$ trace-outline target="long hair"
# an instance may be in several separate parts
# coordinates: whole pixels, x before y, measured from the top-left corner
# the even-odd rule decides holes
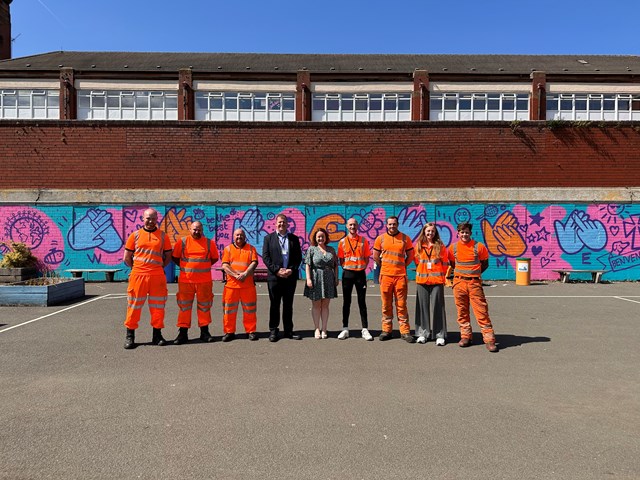
[[[444,246],[444,244],[441,239],[438,230],[434,222],[430,222],[425,224],[421,230],[419,235],[416,240],[416,244],[415,247],[419,255],[422,252],[423,243],[426,243],[426,231],[427,227],[434,227],[435,233],[433,240],[434,246],[433,251],[435,258],[439,258],[441,250]]]
[[[317,228],[313,233],[310,239],[309,238],[311,245],[315,246],[319,245],[318,244],[316,240],[316,236],[319,231],[323,232],[325,236],[325,245],[329,245],[329,236],[327,230],[323,228]]]

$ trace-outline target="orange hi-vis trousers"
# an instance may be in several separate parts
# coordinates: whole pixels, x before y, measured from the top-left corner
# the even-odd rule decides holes
[[[257,321],[256,311],[257,307],[257,295],[255,285],[243,288],[229,288],[225,286],[223,293],[223,327],[224,333],[236,333],[236,322],[239,304],[242,304],[243,314],[243,323],[246,333],[252,333],[256,331]]]
[[[127,329],[137,329],[140,319],[143,306],[147,299],[150,313],[150,322],[153,328],[164,328],[164,324],[165,306],[168,293],[165,275],[155,276],[130,274],[127,292],[128,298],[128,302],[126,318],[124,324]]]
[[[400,333],[404,335],[410,333],[409,319],[407,305],[408,284],[406,276],[396,276],[380,275],[380,287],[382,303],[382,332],[392,332],[393,326],[392,322],[394,317],[393,310],[393,302],[395,301]]]
[[[482,332],[484,343],[496,342],[494,332],[488,311],[488,306],[482,286],[481,278],[469,280],[458,278],[454,278],[453,285],[453,292],[458,314],[457,320],[462,338],[472,339],[472,333],[469,305],[473,310],[473,312]]]
[[[179,310],[177,323],[177,327],[182,328],[190,328],[191,324],[192,310],[194,298],[197,298],[197,315],[199,327],[208,326],[211,322],[211,314],[210,310],[213,304],[214,295],[212,290],[213,284],[212,280],[207,282],[199,282],[195,283],[181,282],[178,283],[178,291],[176,297]]]

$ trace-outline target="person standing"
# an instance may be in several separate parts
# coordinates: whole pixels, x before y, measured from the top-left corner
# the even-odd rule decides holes
[[[416,240],[415,247],[416,252],[415,261],[417,266],[416,275],[416,285],[417,289],[416,302],[416,333],[418,343],[425,343],[429,337],[434,338],[437,346],[445,346],[447,331],[444,298],[444,287],[449,263],[447,249],[440,238],[439,233],[434,223],[428,223],[424,226]]]
[[[280,306],[282,303],[282,321],[285,338],[298,340],[302,337],[293,333],[293,301],[299,273],[299,268],[302,261],[301,245],[298,237],[292,233],[288,232],[288,221],[286,215],[281,213],[276,216],[276,231],[269,234],[264,239],[262,255],[263,261],[268,270],[267,280],[270,302],[269,325],[269,342],[275,342],[279,340]]]
[[[307,251],[305,259],[306,277],[306,283],[303,295],[312,301],[312,319],[314,323],[316,339],[327,339],[327,330],[330,300],[337,297],[338,271],[338,263],[335,250],[327,244],[329,236],[326,230],[319,227],[310,237],[311,245]]]
[[[178,282],[178,291],[176,297],[179,310],[177,324],[179,332],[173,343],[179,345],[188,342],[188,331],[191,325],[192,310],[194,298],[197,298],[197,318],[201,333],[200,340],[204,342],[211,342],[215,339],[210,335],[209,328],[211,321],[211,307],[213,303],[213,283],[211,273],[212,265],[216,263],[219,258],[219,253],[214,239],[207,239],[203,234],[203,227],[201,221],[195,221],[189,226],[190,235],[184,237],[174,245],[173,254],[173,262],[179,266],[180,272]]]
[[[343,269],[342,284],[343,301],[342,316],[342,330],[338,336],[340,340],[349,338],[349,331],[348,327],[353,289],[355,286],[362,328],[361,334],[363,339],[369,341],[374,340],[368,329],[368,318],[366,300],[366,291],[367,285],[366,270],[371,254],[368,240],[358,234],[358,222],[353,218],[348,218],[347,223],[348,234],[340,240],[338,247],[338,258]]]
[[[223,292],[223,327],[224,335],[222,341],[227,342],[235,338],[237,312],[240,303],[243,310],[243,325],[250,341],[259,340],[256,333],[257,319],[256,313],[257,303],[257,294],[253,274],[258,264],[258,255],[256,249],[246,242],[246,235],[243,229],[239,228],[233,232],[233,243],[224,248],[222,260],[222,267],[226,275],[226,281]]]
[[[482,285],[481,275],[488,267],[488,251],[484,244],[471,239],[472,225],[467,222],[462,222],[456,227],[459,241],[450,246],[448,254],[454,276],[453,283],[453,292],[458,315],[457,320],[459,325],[461,338],[459,346],[465,348],[472,344],[472,332],[469,309],[470,304],[482,332],[483,340],[488,351],[494,353],[499,350],[496,344],[495,336],[488,310],[488,306]]]
[[[380,269],[380,285],[382,305],[382,332],[378,340],[384,341],[392,338],[393,320],[393,303],[395,298],[398,322],[401,338],[409,343],[414,343],[415,339],[411,336],[407,306],[408,283],[407,274],[407,266],[413,262],[414,256],[413,244],[408,236],[398,230],[399,222],[397,216],[390,216],[386,222],[387,232],[377,237],[374,244],[373,258]]]
[[[135,338],[135,331],[138,327],[143,306],[147,299],[150,313],[150,322],[153,329],[152,344],[162,346],[167,344],[162,335],[164,324],[165,306],[168,294],[166,278],[164,269],[171,261],[171,245],[169,237],[157,227],[158,215],[156,210],[149,208],[144,211],[143,216],[144,226],[130,235],[126,241],[123,262],[132,269],[129,278],[127,292],[127,300],[128,304],[125,322],[126,332],[124,349],[132,349],[136,347]]]

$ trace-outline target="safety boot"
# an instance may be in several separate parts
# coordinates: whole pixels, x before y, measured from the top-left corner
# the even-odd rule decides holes
[[[163,346],[167,345],[167,341],[163,338],[162,334],[161,329],[157,328],[153,328],[152,342],[151,343],[158,346]]]
[[[127,329],[126,334],[124,348],[127,349],[132,349],[136,347],[135,340],[135,330],[131,329]]]
[[[188,342],[188,328],[184,327],[179,327],[179,331],[178,335],[174,341],[173,340],[174,345],[180,345]]]
[[[214,337],[211,336],[209,331],[209,327],[207,326],[202,326],[204,327],[200,327],[201,332],[200,339],[202,342],[209,343],[214,341]]]

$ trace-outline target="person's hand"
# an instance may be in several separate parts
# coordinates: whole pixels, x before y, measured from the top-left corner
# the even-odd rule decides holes
[[[306,285],[310,288],[314,287],[313,286],[312,281],[310,278],[307,278],[306,281]]]

